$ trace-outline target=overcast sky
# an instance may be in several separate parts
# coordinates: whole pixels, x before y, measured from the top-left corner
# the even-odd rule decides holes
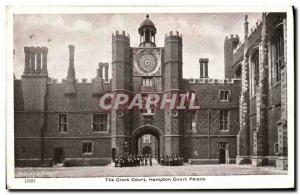
[[[97,63],[102,62],[107,62],[111,63],[111,37],[113,32],[124,30],[130,34],[131,47],[137,47],[139,43],[139,36],[137,30],[141,23],[145,18],[145,13],[141,14],[81,14],[21,15],[14,15],[14,47],[15,51],[14,62],[14,72],[17,78],[20,78],[24,69],[24,46],[48,46],[48,72],[50,77],[61,79],[66,77],[68,66],[68,45],[72,43],[75,47],[75,69],[77,78],[92,78],[96,76]],[[224,78],[224,63],[223,46],[225,35],[236,34],[243,38],[243,26],[245,13],[207,14],[150,14],[150,18],[154,23],[157,29],[156,40],[156,44],[159,48],[164,46],[164,34],[172,30],[180,32],[183,36],[183,74],[184,78],[198,78],[200,74],[199,71],[199,57],[209,57],[209,71],[208,73],[210,78]],[[247,13],[249,17],[249,29],[255,26],[256,21],[261,19],[261,13]],[[34,35],[31,40],[29,35]],[[51,38],[51,42],[46,41]]]

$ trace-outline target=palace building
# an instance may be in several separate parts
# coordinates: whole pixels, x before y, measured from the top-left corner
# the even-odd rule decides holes
[[[187,67],[182,60],[183,37],[179,32],[170,32],[166,34],[163,46],[157,46],[155,40],[157,29],[148,15],[138,28],[141,43],[137,46],[131,46],[129,34],[117,31],[112,34],[112,74],[110,79],[108,73],[109,64],[100,62],[92,80],[84,79],[77,81],[74,63],[75,47],[69,44],[69,64],[65,79],[60,82],[50,77],[47,68],[47,47],[24,47],[25,58],[24,71],[21,80],[14,79],[15,162],[15,166],[49,166],[53,160],[58,163],[66,161],[73,165],[106,165],[119,154],[130,153],[134,154],[143,153],[151,154],[155,157],[165,154],[179,156],[186,162],[191,164],[226,163],[251,163],[256,166],[268,164],[282,166],[286,163],[287,149],[286,72],[286,15],[278,13],[262,14],[262,21],[257,24],[257,28],[248,32],[247,16],[245,20],[245,33],[243,43],[235,36],[226,37],[224,44],[225,79],[211,79],[208,74],[209,58],[199,58],[200,72],[198,78],[191,79],[183,78],[182,70]],[[168,95],[186,93],[196,96],[195,105],[201,107],[196,110],[162,110],[154,107],[149,110],[139,110],[113,109],[109,112],[102,110],[99,106],[99,98],[107,93],[141,94],[145,96],[150,93],[164,94]]]

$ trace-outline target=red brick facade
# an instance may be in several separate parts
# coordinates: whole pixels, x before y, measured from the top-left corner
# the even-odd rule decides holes
[[[209,78],[207,71],[208,59],[200,60],[200,64],[205,66],[198,79],[183,79],[181,69],[186,68],[182,61],[182,47],[184,43],[181,36],[177,31],[166,34],[164,47],[156,47],[155,40],[156,29],[152,21],[147,17],[139,29],[141,44],[137,47],[130,47],[130,36],[123,32],[117,32],[112,35],[112,79],[108,80],[108,63],[99,63],[95,78],[90,82],[77,82],[74,65],[74,46],[69,47],[70,56],[68,73],[65,79],[59,83],[55,80],[48,77],[46,49],[41,50],[46,57],[42,57],[36,66],[34,58],[39,58],[34,48],[25,48],[25,67],[22,79],[14,81],[15,97],[15,160],[16,166],[34,166],[49,165],[53,160],[60,161],[69,161],[76,165],[101,165],[108,164],[114,156],[125,152],[132,153],[138,153],[138,138],[146,134],[150,134],[157,138],[159,155],[166,154],[177,154],[187,162],[194,164],[219,163],[232,163],[236,161],[236,157],[250,159],[253,155],[254,139],[261,138],[250,131],[257,123],[255,110],[259,107],[266,113],[261,121],[268,129],[262,129],[269,132],[262,138],[268,146],[256,145],[266,151],[258,156],[273,156],[273,143],[277,142],[277,120],[287,118],[281,115],[280,102],[287,99],[280,98],[280,84],[269,89],[268,94],[275,93],[279,85],[279,98],[270,95],[263,101],[268,103],[268,107],[256,106],[256,101],[249,97],[249,89],[244,90],[246,81],[244,76],[248,74],[247,64],[242,65],[242,82],[238,79],[234,79],[235,69],[242,60],[244,55],[248,55],[248,50],[242,55],[237,56],[244,47],[234,51],[235,46],[239,46],[239,37],[226,38],[224,46],[225,54],[225,74],[229,78],[222,80]],[[196,100],[195,105],[200,106],[190,119],[186,111],[179,111],[176,115],[171,111],[157,110],[151,115],[144,114],[138,111],[119,110],[105,111],[99,108],[99,98],[107,92],[115,94],[120,93],[142,93],[152,92],[163,94],[185,93],[192,92],[196,94]],[[158,57],[158,71],[149,76],[138,73],[134,60],[143,48],[146,52],[153,51]],[[105,121],[105,131],[95,132],[93,119],[94,114],[106,114],[101,120]],[[260,34],[256,41],[252,41],[254,35],[250,35],[246,45],[251,51],[252,45],[260,41]],[[151,86],[142,86],[145,78],[151,79]],[[241,116],[243,105],[247,105],[247,114]],[[226,91],[225,99],[221,100],[221,91]],[[66,121],[59,120],[62,114],[67,116]],[[61,131],[61,125],[66,125],[66,132]],[[247,97],[240,100],[242,91]],[[285,141],[278,147],[285,148]],[[248,125],[244,127],[240,127],[246,121]],[[279,132],[284,134],[284,129]]]

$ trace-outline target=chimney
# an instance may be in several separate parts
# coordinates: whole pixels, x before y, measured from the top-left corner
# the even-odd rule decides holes
[[[99,73],[101,78],[103,78],[105,82],[108,82],[108,72],[109,64],[106,62],[102,63],[101,61],[99,64],[98,62],[99,69]]]
[[[24,73],[22,74],[27,75],[29,73],[30,69],[29,65],[30,67],[30,48],[28,47],[24,47],[25,59],[25,64]]]
[[[106,62],[104,67],[105,69],[105,81],[108,82],[108,72],[109,64],[107,63]]]
[[[42,72],[46,74],[47,75],[48,74],[47,69],[47,58],[48,48],[47,47],[43,47],[41,48],[42,58]]]
[[[65,82],[65,95],[72,96],[76,95],[77,91],[76,90],[75,80],[76,82],[75,76],[74,59],[74,53],[75,47],[73,45],[69,45],[69,65],[67,75]]]
[[[94,96],[96,96],[100,95],[104,93],[103,76],[103,63],[98,63],[98,66],[96,78],[95,77],[92,81],[92,92]]]
[[[99,67],[97,70],[97,77],[102,79],[103,77],[103,70],[102,63],[98,63],[98,67]]]
[[[37,56],[36,64],[37,62],[36,67],[36,71],[40,72],[41,70],[41,49],[42,48],[38,47],[36,49],[36,58]]]
[[[75,49],[74,45],[69,45],[69,66],[68,70],[67,79],[70,79],[75,80],[75,75],[74,60],[74,53]]]
[[[207,58],[201,58],[199,59],[200,67],[200,78],[208,78],[208,65],[209,59]]]
[[[36,48],[32,47],[30,47],[30,67],[29,65],[30,69],[30,72],[33,72],[31,73],[35,72],[35,60],[36,60],[35,56],[36,52]]]

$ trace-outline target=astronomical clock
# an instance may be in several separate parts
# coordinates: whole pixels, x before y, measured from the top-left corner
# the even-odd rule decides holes
[[[133,76],[160,76],[161,74],[161,48],[133,48]]]

